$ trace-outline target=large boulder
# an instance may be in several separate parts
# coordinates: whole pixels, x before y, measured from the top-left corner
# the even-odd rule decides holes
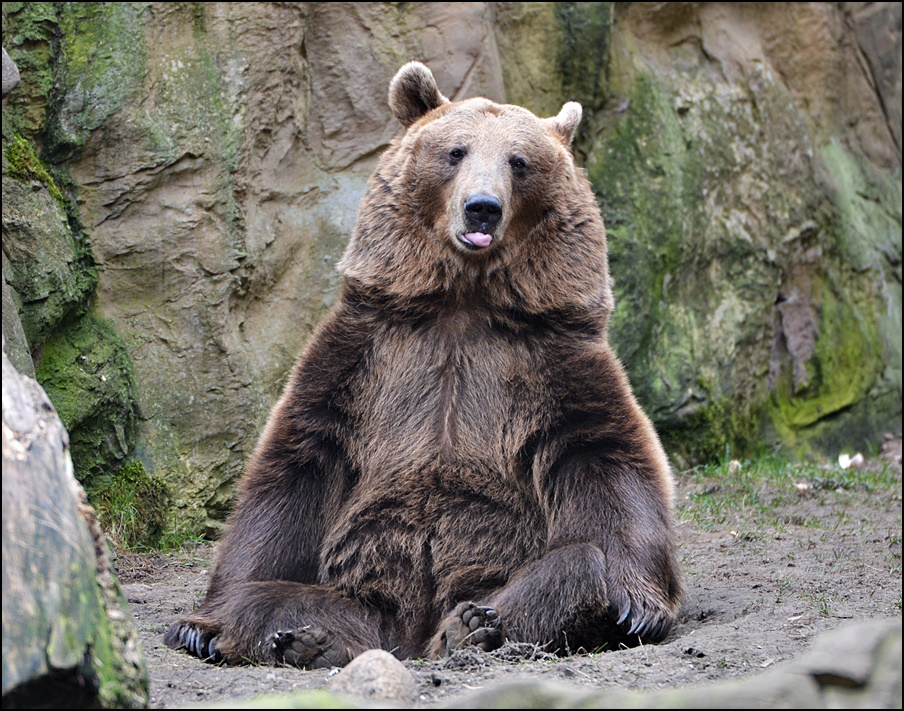
[[[2,569],[2,691],[4,708],[145,708],[148,698],[148,680],[138,643],[138,636],[109,563],[102,534],[82,489],[75,479],[68,449],[68,436],[45,393],[35,381],[17,372],[3,351],[2,362],[2,508],[3,512]]]

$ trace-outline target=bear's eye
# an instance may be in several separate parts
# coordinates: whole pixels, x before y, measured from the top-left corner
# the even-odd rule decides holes
[[[448,154],[449,160],[453,165],[458,163],[464,158],[466,154],[466,149],[459,147],[457,147],[450,150]]]
[[[519,156],[514,156],[509,161],[510,165],[513,171],[517,173],[525,173],[528,167],[527,161],[523,158]]]

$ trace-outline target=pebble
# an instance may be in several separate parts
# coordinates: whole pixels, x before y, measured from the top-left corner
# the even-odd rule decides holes
[[[415,702],[418,698],[418,689],[416,681],[410,671],[390,653],[383,650],[372,649],[359,655],[337,674],[330,679],[330,688],[337,694],[377,701],[381,700],[401,702]]]

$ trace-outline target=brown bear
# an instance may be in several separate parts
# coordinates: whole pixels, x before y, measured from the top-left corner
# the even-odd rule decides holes
[[[367,648],[386,648],[401,658],[444,655],[465,644],[492,650],[506,639],[536,643],[559,653],[665,638],[674,618],[681,588],[672,525],[673,484],[664,452],[606,338],[612,304],[604,228],[590,184],[575,164],[569,146],[581,116],[581,105],[569,102],[554,118],[540,119],[525,109],[477,98],[452,103],[441,94],[429,68],[410,62],[391,80],[390,109],[407,130],[388,147],[369,183],[354,234],[339,267],[345,279],[336,303],[297,362],[242,481],[205,600],[196,611],[175,623],[164,636],[168,645],[210,660],[293,664],[309,668],[342,665]]]

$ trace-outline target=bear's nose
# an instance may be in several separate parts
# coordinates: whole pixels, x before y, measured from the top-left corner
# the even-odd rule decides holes
[[[486,232],[492,232],[495,228],[502,216],[502,205],[498,199],[489,195],[477,195],[470,198],[465,204],[464,208],[469,227]]]

